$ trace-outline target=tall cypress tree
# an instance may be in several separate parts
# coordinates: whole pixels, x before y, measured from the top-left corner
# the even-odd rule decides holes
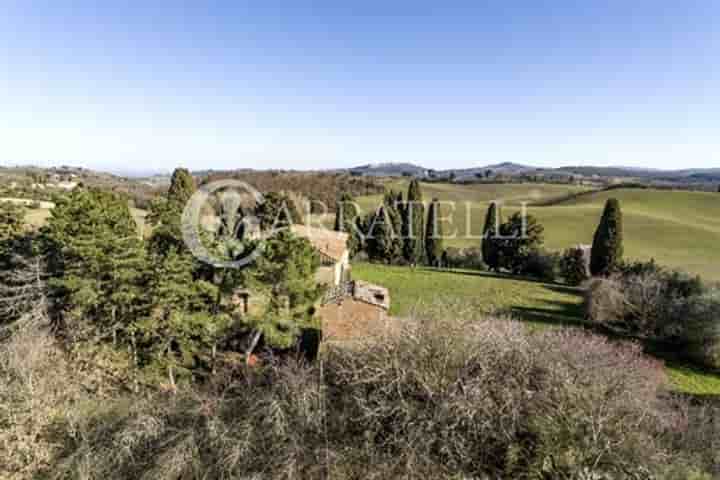
[[[383,203],[368,220],[366,235],[367,248],[367,252],[371,259],[388,263],[392,263],[392,240],[391,233],[392,227],[390,217],[387,212],[387,206]]]
[[[595,233],[591,253],[591,264],[590,266],[592,275],[606,275],[612,272],[623,258],[623,230],[621,210],[619,200],[612,198],[607,200],[600,223]]]
[[[171,184],[168,191],[168,200],[176,202],[184,207],[185,204],[195,192],[197,188],[194,180],[188,169],[182,168],[176,168],[173,173],[171,179]]]
[[[176,168],[173,173],[170,186],[166,195],[154,200],[151,205],[147,220],[154,227],[150,240],[150,249],[156,253],[166,254],[171,248],[180,251],[185,249],[181,228],[181,216],[187,202],[196,190],[195,181],[186,168]]]
[[[499,242],[497,237],[499,232],[499,226],[501,222],[499,206],[493,201],[488,208],[485,221],[481,248],[484,261],[488,266],[492,270],[498,271],[500,266],[500,259]]]
[[[358,212],[357,207],[352,196],[347,193],[343,193],[337,205],[334,230],[348,233],[348,239],[347,246],[352,258],[357,254],[361,247],[362,242],[360,236],[358,224]]]
[[[407,201],[404,208],[403,227],[402,233],[404,240],[404,246],[403,253],[406,260],[411,266],[421,263],[424,256],[424,206],[422,202],[422,195],[419,182],[415,179],[410,183],[407,195]]]
[[[425,240],[426,251],[428,263],[432,266],[439,266],[442,260],[443,248],[443,231],[440,219],[441,215],[438,199],[434,198],[429,208],[428,215]]]
[[[388,263],[397,263],[402,259],[403,253],[403,246],[402,233],[403,223],[401,211],[403,206],[402,195],[391,190],[384,196],[384,210],[389,220],[387,232],[388,237]]]

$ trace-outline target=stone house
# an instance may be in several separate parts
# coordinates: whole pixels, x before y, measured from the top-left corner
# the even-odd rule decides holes
[[[311,227],[301,224],[296,224],[291,227],[293,233],[298,236],[306,238],[320,255],[320,267],[316,275],[317,283],[323,283],[331,287],[337,287],[343,282],[348,280],[350,272],[349,253],[347,246],[348,234],[343,232],[339,232],[323,228]]]
[[[295,235],[306,238],[320,255],[320,266],[316,274],[316,281],[329,287],[326,293],[317,306],[317,313],[322,322],[324,339],[331,341],[345,341],[384,333],[390,325],[389,309],[390,305],[390,295],[386,288],[363,281],[350,279],[351,269],[347,244],[348,237],[346,233],[298,224],[291,227]],[[233,301],[244,314],[259,310],[268,299],[258,298],[258,294],[244,290],[237,290],[233,296]]]

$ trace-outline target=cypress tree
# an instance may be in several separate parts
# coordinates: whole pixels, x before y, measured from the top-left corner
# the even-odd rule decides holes
[[[188,169],[182,168],[176,168],[173,173],[171,179],[171,184],[168,191],[168,200],[176,202],[184,207],[185,204],[195,192],[197,188],[194,180]]]
[[[422,195],[419,182],[415,179],[409,185],[407,196],[407,202],[404,210],[403,227],[402,235],[404,239],[403,252],[406,261],[412,266],[422,262],[424,255],[424,206],[422,202]]]
[[[498,205],[493,201],[488,208],[486,215],[481,248],[483,259],[490,269],[498,272],[500,265],[500,259],[499,244],[497,236],[499,232],[499,226],[501,221],[499,209]]]
[[[391,263],[392,259],[392,243],[391,232],[392,228],[391,221],[387,212],[387,206],[383,204],[376,211],[369,219],[366,233],[367,237],[367,254],[374,260],[386,263]]]
[[[432,266],[439,266],[442,260],[443,248],[443,230],[440,220],[441,214],[438,199],[434,198],[429,208],[428,215],[425,240],[426,252],[428,263]]]
[[[619,200],[612,198],[607,200],[600,223],[594,235],[591,253],[591,262],[590,267],[592,275],[606,275],[612,272],[623,258],[623,231],[621,210]]]
[[[347,245],[351,257],[355,256],[361,248],[361,241],[358,224],[358,214],[357,207],[352,196],[347,193],[343,193],[337,205],[334,230],[337,231],[348,233],[348,240]]]

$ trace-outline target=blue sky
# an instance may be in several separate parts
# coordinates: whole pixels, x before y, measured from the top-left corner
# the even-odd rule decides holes
[[[179,164],[193,168],[333,168],[372,162],[414,162],[434,168],[459,168],[509,161],[541,166],[584,165],[620,165],[662,168],[720,167],[720,2],[711,1],[499,1],[443,2],[399,1],[118,2],[0,2],[0,164],[70,164],[125,171],[167,170]]]

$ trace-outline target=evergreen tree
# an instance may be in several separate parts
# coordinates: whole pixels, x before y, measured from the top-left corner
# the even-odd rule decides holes
[[[440,266],[444,249],[443,246],[443,232],[439,202],[435,197],[429,207],[427,222],[425,242],[428,264],[432,266]]]
[[[531,254],[539,251],[544,242],[544,228],[533,215],[524,215],[519,212],[515,212],[506,222],[502,224],[500,230],[499,247],[500,265],[517,274],[522,272],[523,268]]]
[[[403,229],[402,234],[404,241],[404,256],[406,261],[412,266],[422,263],[424,256],[424,230],[425,224],[423,198],[418,180],[413,180],[409,186],[407,196],[407,202],[404,210]]]
[[[401,261],[403,254],[403,241],[402,236],[403,220],[403,216],[401,212],[403,207],[402,194],[391,191],[385,195],[384,200],[385,211],[389,219],[389,242],[388,263],[397,263]]]
[[[344,232],[348,234],[348,238],[347,245],[351,258],[355,256],[360,250],[362,245],[362,240],[360,231],[357,206],[354,201],[353,197],[347,193],[343,193],[337,204],[334,231]]]
[[[489,206],[486,216],[481,247],[483,259],[490,270],[498,271],[500,267],[500,260],[499,241],[498,236],[501,223],[500,211],[498,205],[493,201]]]
[[[315,274],[320,264],[319,256],[307,239],[294,235],[290,230],[283,230],[269,238],[262,247],[263,253],[249,272],[250,285],[253,290],[265,295],[268,299],[265,310],[256,315],[250,315],[247,321],[252,331],[252,339],[246,352],[249,356],[262,336],[267,345],[279,348],[287,348],[296,341],[304,327],[316,326],[314,316],[315,310],[314,306],[322,294],[323,287],[316,282]]]
[[[154,227],[150,240],[150,248],[153,252],[164,254],[173,249],[179,251],[185,249],[181,226],[181,219],[183,211],[188,201],[197,189],[193,178],[187,169],[177,167],[172,174],[171,184],[165,196],[153,200],[150,207],[150,211],[147,217],[148,222]]]
[[[147,279],[144,293],[149,303],[146,315],[138,318],[128,329],[133,347],[141,363],[155,365],[167,371],[169,382],[173,387],[178,376],[187,377],[196,366],[197,360],[204,352],[212,350],[220,337],[230,324],[229,315],[211,309],[218,297],[218,287],[209,282],[196,278],[194,274],[195,262],[190,254],[172,249],[163,255],[155,254],[151,256],[146,275]]]
[[[197,189],[194,179],[188,170],[184,168],[176,168],[173,173],[171,179],[171,184],[169,188],[167,197],[169,201],[174,202],[184,207],[187,202]]]
[[[45,233],[50,249],[49,255],[50,283],[61,308],[70,334],[76,337],[89,336],[99,339],[111,337],[115,339],[144,306],[142,286],[142,274],[146,261],[144,248],[138,236],[137,227],[126,202],[114,194],[97,190],[76,190],[66,199],[58,203],[52,211]]]
[[[619,200],[612,198],[607,200],[600,223],[595,233],[592,246],[590,267],[592,275],[606,275],[612,272],[619,264],[622,260],[623,254],[623,234],[622,215]]]
[[[0,242],[8,240],[22,233],[24,227],[25,209],[22,207],[9,202],[0,202]]]
[[[301,217],[293,201],[286,195],[275,192],[270,192],[264,195],[264,201],[256,206],[255,213],[259,220],[261,229],[265,230],[285,228],[293,224],[300,223]]]
[[[387,212],[387,206],[383,204],[371,215],[368,218],[366,230],[366,246],[367,252],[370,258],[376,261],[380,261],[388,264],[392,262],[393,245],[392,242],[392,224],[389,216]]]

